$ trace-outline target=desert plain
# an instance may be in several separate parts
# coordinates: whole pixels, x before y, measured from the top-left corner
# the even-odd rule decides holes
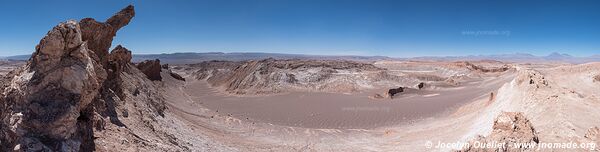
[[[0,65],[2,93],[0,111],[2,120],[0,131],[1,151],[317,151],[594,151],[600,140],[600,62],[577,63],[544,61],[458,60],[445,60],[421,58],[407,59],[378,58],[310,57],[306,56],[279,58],[266,55],[253,59],[185,61],[189,63],[167,63],[157,60],[135,61],[131,51],[120,45],[112,48],[111,40],[119,29],[127,25],[135,15],[134,6],[128,6],[104,22],[89,18],[59,23],[40,42],[30,59],[25,61],[3,60]],[[514,144],[575,143],[579,148],[544,148],[522,146],[478,147],[474,144]],[[456,145],[438,146],[441,143],[460,143]]]

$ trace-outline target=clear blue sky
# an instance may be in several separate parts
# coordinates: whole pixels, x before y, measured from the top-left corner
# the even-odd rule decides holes
[[[486,0],[442,0],[438,1],[422,0],[393,0],[389,1],[377,0],[296,0],[241,0],[237,1],[225,0],[151,0],[145,1],[101,0],[93,1],[1,0],[0,5],[0,56],[28,54],[34,51],[35,46],[46,33],[59,22],[71,19],[80,19],[88,17],[104,20],[128,4],[134,4],[137,13],[132,22],[118,33],[112,45],[121,44],[138,54],[181,52],[263,52],[347,55],[383,55],[396,57],[520,53],[544,55],[554,52],[568,53],[577,56],[600,54],[600,1],[595,0],[585,1],[574,0],[554,1],[545,0],[533,1],[517,0],[513,1],[501,0],[496,1]]]

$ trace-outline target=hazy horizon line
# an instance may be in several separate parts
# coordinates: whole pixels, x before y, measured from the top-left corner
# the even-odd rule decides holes
[[[207,54],[214,53],[233,54],[240,53],[238,54],[249,53],[274,54],[289,55],[293,55],[316,56],[351,56],[378,57],[401,58],[408,58],[431,57],[458,57],[481,56],[486,56],[509,55],[530,55],[538,57],[544,57],[555,54],[566,55],[573,57],[587,57],[600,56],[600,53],[583,56],[573,55],[568,53],[560,52],[553,52],[543,55],[525,52],[500,53],[496,54],[479,54],[457,55],[427,55],[405,56],[400,56],[378,55],[373,55],[351,54],[322,54],[300,53],[289,53],[271,52],[249,51],[246,52],[242,51],[230,51],[232,52],[227,51],[223,52],[224,51],[199,51],[195,52],[191,51],[181,51],[183,52],[155,53],[131,53],[134,55],[160,55],[181,54],[188,53]],[[19,55],[0,56],[0,58],[6,58],[24,56],[29,56],[32,54],[22,54]]]

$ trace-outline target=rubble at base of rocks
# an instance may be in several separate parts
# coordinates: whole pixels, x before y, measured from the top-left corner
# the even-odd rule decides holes
[[[529,147],[521,147],[503,146],[481,147],[475,147],[475,142],[481,143],[479,145],[488,143],[498,145],[496,144],[511,145],[517,143],[540,143],[536,132],[531,123],[522,113],[518,112],[504,112],[497,116],[494,122],[493,127],[492,133],[486,137],[480,136],[470,142],[470,146],[460,151],[462,152],[475,151],[532,151],[536,150]]]

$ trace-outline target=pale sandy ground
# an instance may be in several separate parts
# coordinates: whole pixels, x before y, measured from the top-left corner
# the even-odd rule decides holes
[[[389,100],[372,99],[368,96],[375,93],[383,92],[383,90],[372,90],[361,93],[351,94],[312,92],[296,92],[269,96],[247,97],[228,96],[219,93],[216,89],[210,88],[204,80],[189,82],[183,86],[185,92],[190,95],[191,100],[195,101],[205,107],[217,111],[222,115],[231,115],[237,118],[270,123],[278,125],[291,126],[307,128],[346,129],[368,129],[385,126],[410,123],[420,120],[442,115],[446,115],[452,110],[467,102],[494,91],[503,84],[511,80],[513,75],[509,73],[501,78],[492,77],[486,78],[466,84],[458,88],[415,91]]]
[[[357,151],[372,150],[401,150],[405,148],[412,149],[420,147],[425,148],[423,140],[432,138],[422,135],[423,126],[435,124],[453,124],[454,118],[447,117],[458,107],[475,99],[489,100],[489,94],[514,77],[514,72],[508,72],[500,77],[484,78],[454,89],[429,90],[419,94],[411,94],[388,101],[373,100],[368,98],[369,92],[352,95],[320,93],[298,93],[261,97],[243,97],[227,96],[208,86],[203,81],[193,81],[185,83],[171,84],[175,89],[169,89],[171,109],[181,114],[183,118],[201,126],[209,132],[215,132],[217,136],[221,134],[232,135],[223,137],[227,140],[242,138],[239,142],[248,143],[251,150],[262,151],[253,146],[258,143],[270,148],[275,145],[282,145],[281,150],[315,149],[319,151],[335,150]],[[404,140],[403,136],[414,136],[419,137],[419,143]],[[455,130],[449,130],[443,126],[439,129],[448,131],[449,136],[454,135]],[[224,133],[232,130],[237,133]],[[429,131],[436,128],[428,128]]]
[[[355,94],[307,93],[298,92],[280,95],[257,97],[236,97],[223,94],[207,86],[201,81],[177,81],[165,75],[165,94],[169,108],[166,116],[178,118],[171,126],[179,129],[176,133],[192,145],[192,151],[449,151],[460,148],[428,148],[427,144],[466,142],[479,135],[488,135],[491,131],[493,120],[502,111],[521,112],[531,121],[542,143],[561,142],[570,142],[587,144],[599,142],[584,137],[590,127],[600,126],[600,82],[594,82],[593,77],[600,74],[600,62],[578,65],[552,64],[522,64],[517,66],[517,70],[504,73],[497,77],[487,77],[453,88],[437,88],[403,96],[392,100],[372,100],[366,95],[382,91],[377,89]],[[590,151],[590,149],[542,149],[541,151]],[[490,99],[490,92],[494,92],[495,97]],[[535,83],[529,84],[532,79]]]
[[[263,97],[237,97],[227,96],[196,81],[190,81],[185,83],[166,80],[167,86],[171,88],[166,91],[170,112],[188,123],[196,133],[210,138],[241,151],[450,151],[458,148],[428,148],[427,144],[466,142],[478,135],[486,135],[490,133],[494,118],[502,111],[523,112],[531,121],[539,136],[541,142],[567,142],[571,141],[580,143],[595,142],[583,137],[589,127],[600,126],[600,113],[597,109],[600,105],[600,84],[592,80],[592,76],[600,74],[600,63],[555,67],[548,66],[531,69],[531,65],[519,65],[516,72],[510,71],[496,78],[488,78],[456,89],[440,90],[404,97],[390,101],[373,101],[363,96],[369,93],[352,95],[311,93],[294,93]],[[549,85],[540,87],[529,84],[529,75],[537,72],[536,77],[542,76]],[[552,149],[544,151],[587,151],[590,149]],[[355,107],[352,112],[346,112],[343,107]],[[490,92],[495,92],[495,97],[490,100]],[[321,101],[311,99],[328,99]],[[420,102],[410,102],[416,100]]]

